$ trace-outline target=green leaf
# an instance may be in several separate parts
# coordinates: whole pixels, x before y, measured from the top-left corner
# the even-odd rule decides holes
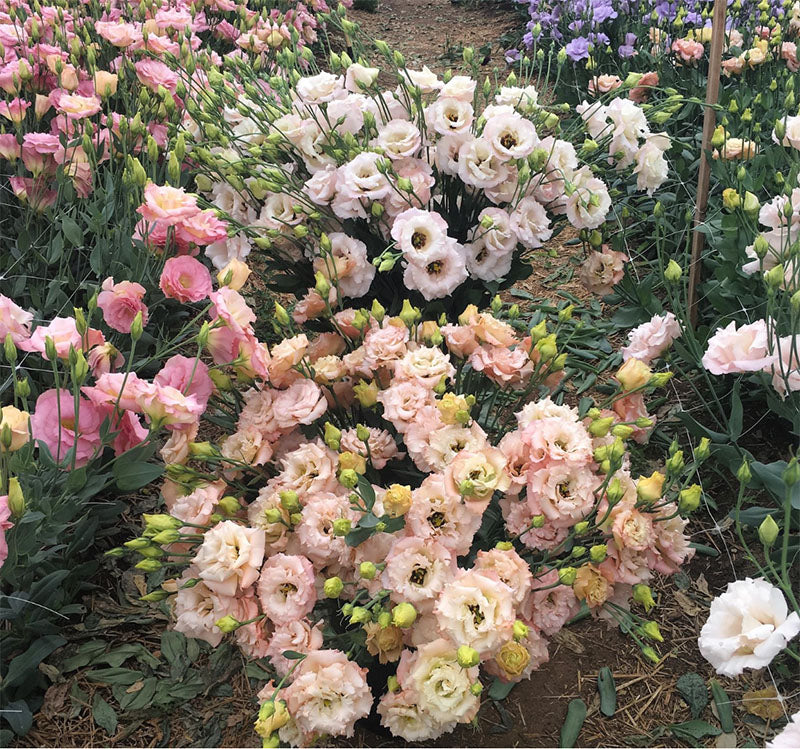
[[[141,461],[137,462],[127,462],[121,459],[113,466],[113,473],[116,480],[116,485],[119,490],[123,492],[129,492],[134,491],[150,483],[161,476],[164,471],[164,466]]]
[[[372,509],[376,497],[375,492],[369,480],[363,475],[359,475],[358,480],[358,489],[360,494],[365,501],[368,509]]]
[[[600,697],[600,710],[602,714],[608,717],[612,717],[615,713],[617,700],[616,693],[616,684],[610,667],[603,667],[598,674],[597,686]]]
[[[63,233],[69,242],[74,246],[80,246],[83,242],[83,232],[75,220],[67,216],[63,216],[61,219],[61,228]]]
[[[578,698],[570,701],[564,723],[561,729],[559,745],[562,749],[570,749],[575,746],[580,732],[587,714],[587,707],[585,703],[582,699]]]
[[[282,653],[283,657],[289,660],[298,660],[306,658],[306,654],[290,650],[287,650]]]
[[[741,379],[737,379],[732,392],[729,422],[729,428],[730,438],[732,442],[736,442],[741,435],[743,423],[743,407],[740,395]]]
[[[99,727],[103,728],[109,736],[113,736],[116,732],[118,722],[116,712],[100,695],[96,693],[92,703],[92,716],[94,721]]]
[[[693,720],[682,723],[670,725],[669,729],[676,738],[692,743],[699,741],[707,736],[716,736],[720,734],[721,730],[715,726],[703,720]]]
[[[496,677],[488,690],[487,695],[490,699],[497,701],[504,700],[510,693],[512,689],[516,686],[516,682],[505,682]]]
[[[167,630],[162,633],[161,640],[161,648],[162,654],[166,661],[171,665],[176,664],[186,653],[186,638],[182,633],[172,630]]]
[[[733,733],[735,729],[730,699],[726,692],[716,679],[711,679],[710,685],[712,694],[723,733]]]
[[[86,673],[85,676],[91,682],[122,686],[130,686],[143,677],[141,672],[133,669],[123,668],[105,668],[103,669],[95,669]]]
[[[4,705],[0,716],[6,720],[17,735],[24,735],[29,731],[32,725],[33,717],[31,710],[26,701],[18,700]]]
[[[29,680],[32,674],[38,674],[38,665],[54,651],[66,643],[65,639],[56,635],[47,635],[37,639],[22,653],[11,660],[6,673],[2,681],[2,686],[8,695],[8,690],[18,686]]]
[[[698,718],[708,704],[708,691],[704,680],[695,672],[685,674],[678,679],[676,686],[677,690],[681,696],[689,705],[693,718]]]
[[[133,692],[127,692],[120,694],[118,700],[122,711],[126,712],[144,709],[151,706],[156,690],[159,685],[159,679],[155,677],[150,677],[143,680],[141,688]]]

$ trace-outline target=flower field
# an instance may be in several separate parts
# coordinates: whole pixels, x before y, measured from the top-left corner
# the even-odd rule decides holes
[[[12,746],[402,746],[800,746],[800,351],[800,122],[797,51],[800,3],[605,1],[470,5],[272,0],[0,1],[0,622],[0,737]]]

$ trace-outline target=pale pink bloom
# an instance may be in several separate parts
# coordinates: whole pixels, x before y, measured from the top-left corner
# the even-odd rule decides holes
[[[137,314],[141,313],[143,326],[147,325],[148,315],[148,308],[142,301],[146,289],[138,283],[127,281],[122,281],[115,284],[113,278],[109,277],[102,283],[102,290],[97,298],[98,307],[102,310],[105,322],[113,329],[123,333],[130,333],[132,323]]]
[[[652,546],[655,540],[655,534],[653,520],[650,513],[641,513],[632,501],[622,501],[612,509],[610,517],[612,521],[611,531],[618,548],[627,548],[641,552],[646,550]]]
[[[799,352],[800,343],[795,335],[778,338],[775,363],[772,367],[772,386],[782,398],[786,397],[787,392],[795,392],[800,390],[800,356]]]
[[[478,552],[473,568],[477,571],[488,571],[493,573],[506,585],[512,590],[512,597],[515,607],[520,605],[527,597],[533,583],[533,577],[528,562],[522,559],[514,549],[503,550],[495,548],[488,551],[483,550]]]
[[[332,284],[337,286],[342,296],[351,297],[359,297],[364,295],[368,292],[376,272],[376,267],[368,260],[366,244],[342,232],[333,232],[328,235],[331,243],[330,253],[334,263],[336,273],[334,278],[330,268],[330,259],[316,258],[313,265],[315,271],[322,273]]]
[[[241,411],[237,425],[237,430],[244,431],[259,431],[265,439],[270,442],[277,440],[283,430],[277,423],[274,405],[275,395],[279,392],[271,388],[257,389],[251,388],[243,394],[245,404]]]
[[[311,200],[318,205],[329,205],[333,199],[336,193],[337,179],[337,171],[335,167],[331,165],[314,173],[305,183],[305,190]]]
[[[437,597],[451,582],[456,569],[455,557],[451,551],[438,542],[414,537],[406,537],[395,541],[385,561],[386,565],[381,576],[381,581],[384,587],[391,592],[392,601],[399,602],[405,601],[416,605],[431,601]]]
[[[301,362],[307,351],[309,343],[306,334],[300,334],[291,338],[284,339],[278,344],[272,347],[269,368],[269,378],[272,384],[277,387],[284,387],[301,376],[294,368]]]
[[[514,112],[507,114],[499,114],[489,118],[483,130],[482,137],[490,143],[495,153],[501,161],[506,162],[526,158],[540,142],[533,123]]]
[[[276,394],[274,403],[275,415],[278,426],[283,429],[288,430],[300,424],[310,425],[326,411],[328,406],[322,390],[314,381],[303,378],[292,383],[287,390],[280,391]]]
[[[612,293],[614,285],[621,281],[624,275],[624,264],[630,259],[624,253],[611,250],[608,246],[604,246],[601,252],[591,251],[579,272],[579,277],[588,290],[601,296],[605,296]]]
[[[671,48],[674,53],[685,63],[694,63],[702,58],[705,50],[704,45],[700,42],[689,39],[682,38],[674,41]]]
[[[484,345],[475,350],[469,358],[469,362],[473,369],[483,373],[502,388],[508,386],[516,388],[523,388],[534,371],[534,366],[528,355],[527,351],[521,346],[511,350],[507,348]]]
[[[101,108],[101,100],[97,97],[93,95],[89,96],[83,96],[76,94],[61,93],[55,101],[55,107],[60,113],[64,114],[71,120],[77,120],[90,117],[98,113]]]
[[[520,501],[510,496],[503,496],[500,501],[500,505],[506,525],[508,534],[512,536],[520,536],[520,540],[529,548],[543,550],[550,550],[559,546],[568,535],[568,528],[555,526],[551,523],[546,522],[541,528],[532,528],[531,523],[535,514],[532,510],[530,503],[524,500]]]
[[[255,314],[247,304],[241,294],[228,287],[221,287],[215,292],[208,294],[209,298],[213,304],[212,317],[222,319],[236,336],[243,337],[252,333],[252,324],[256,318]]]
[[[558,462],[565,462],[579,467],[586,465],[592,460],[593,450],[591,438],[586,429],[582,424],[555,416],[534,420],[522,430],[520,436],[528,446],[531,463],[536,464],[530,471],[538,470],[542,466]]]
[[[576,408],[566,405],[560,405],[553,402],[549,396],[538,401],[531,401],[524,406],[521,411],[515,413],[519,428],[523,429],[536,421],[547,418],[559,418],[568,422],[577,423],[580,419]]]
[[[433,389],[440,381],[453,379],[455,373],[455,369],[450,361],[449,356],[441,351],[438,347],[427,347],[421,346],[415,349],[407,351],[403,357],[395,362],[394,371],[395,377],[401,380],[415,380],[428,388]]]
[[[30,418],[30,428],[33,439],[43,443],[58,463],[68,456],[74,455],[75,466],[79,468],[87,464],[92,457],[102,449],[102,441],[100,435],[100,428],[104,419],[104,414],[92,401],[81,398],[75,399],[71,391],[50,389],[42,393],[37,399],[34,412]]]
[[[195,421],[194,423],[182,426],[171,430],[170,435],[159,451],[160,456],[166,465],[175,464],[185,464],[188,460],[190,456],[189,448],[191,443],[195,441],[199,427],[199,422]],[[144,430],[145,436],[148,430]]]
[[[595,95],[607,93],[620,87],[623,82],[620,76],[604,74],[592,78],[589,82],[588,90],[591,94]]]
[[[352,160],[338,169],[337,184],[338,193],[346,199],[355,201],[364,200],[370,201],[382,199],[388,194],[391,188],[385,175],[379,171],[377,163],[385,157],[376,153],[365,151],[360,153]]]
[[[205,246],[224,241],[228,239],[228,223],[218,218],[214,210],[206,209],[186,218],[176,225],[175,238],[179,244]]]
[[[552,236],[553,230],[544,207],[534,197],[524,197],[516,206],[510,217],[511,227],[519,241],[527,248],[532,249],[540,247]]]
[[[451,493],[446,487],[442,475],[433,474],[426,477],[418,488],[413,490],[411,507],[405,515],[405,527],[407,535],[425,540],[429,539],[440,544],[457,555],[463,555],[468,552],[482,519],[480,515],[470,511],[461,500],[460,496]]]
[[[280,677],[286,676],[297,661],[288,659],[283,656],[284,651],[293,651],[298,653],[307,654],[323,648],[322,621],[312,626],[307,619],[297,619],[276,626],[265,651],[265,656],[269,658],[271,664],[275,669]]]
[[[81,391],[96,405],[117,405],[121,410],[140,411],[140,397],[150,383],[140,379],[133,371],[129,373],[107,373],[97,377],[94,386],[84,386]]]
[[[295,85],[297,96],[304,102],[308,104],[318,104],[331,101],[346,95],[344,88],[344,82],[342,77],[324,71],[316,75],[300,78]]]
[[[669,575],[674,574],[689,560],[694,556],[695,550],[689,546],[690,540],[685,533],[685,529],[689,521],[678,514],[674,503],[668,503],[660,508],[654,520],[653,526],[656,534],[655,552],[654,557],[650,559],[650,566],[660,574]]]
[[[447,490],[454,494],[463,495],[470,510],[481,514],[492,497],[495,491],[504,491],[510,484],[510,480],[505,470],[506,458],[498,448],[486,446],[476,452],[464,449],[457,453],[444,471],[444,479]]]
[[[536,515],[543,514],[555,527],[570,527],[582,520],[590,513],[596,502],[594,491],[600,486],[600,480],[587,467],[566,463],[556,463],[544,468],[533,468],[529,470],[528,479],[527,500]]]
[[[194,424],[205,409],[194,395],[185,395],[178,389],[168,385],[160,385],[156,383],[143,383],[138,388],[136,398],[138,410],[144,413],[153,421],[168,427],[176,427]]]
[[[95,346],[88,353],[87,358],[87,362],[92,373],[96,377],[106,374],[122,366],[125,360],[120,351],[109,342],[106,342]]]
[[[434,398],[430,388],[415,379],[400,381],[393,381],[389,387],[378,392],[377,396],[378,400],[382,405],[384,418],[391,422],[398,432],[404,433],[410,424],[415,421],[419,412],[424,406],[433,404]]]
[[[197,214],[200,210],[197,205],[196,197],[187,193],[181,188],[177,188],[167,185],[160,186],[148,181],[144,191],[144,202],[137,210],[146,221],[159,222],[166,226],[173,226],[188,218]]]
[[[198,403],[205,407],[214,389],[213,383],[208,373],[208,366],[202,361],[195,357],[187,357],[180,355],[175,355],[166,361],[161,370],[155,375],[153,382],[159,385],[172,387],[187,395],[194,396]]]
[[[776,355],[768,353],[768,335],[765,320],[759,320],[754,323],[743,325],[737,330],[736,323],[732,321],[727,327],[718,329],[708,341],[707,348],[702,360],[703,366],[713,374],[718,375],[732,373],[752,372],[770,368],[775,363]]]
[[[797,56],[797,47],[795,42],[786,41],[781,43],[780,58],[785,60],[787,68],[792,72],[798,72],[800,69],[800,63]]]
[[[220,601],[219,597],[201,581],[197,583],[192,587],[183,587],[179,585],[175,601],[174,613],[175,619],[174,629],[187,636],[203,640],[213,647],[218,646],[225,635],[214,623],[219,619]],[[182,583],[196,575],[198,571],[190,566],[184,574],[180,581]]]
[[[380,699],[377,706],[377,711],[381,717],[381,724],[389,730],[393,736],[397,736],[408,742],[430,742],[445,733],[451,732],[458,723],[454,720],[443,722],[439,721],[419,704],[420,699],[415,690],[411,689],[404,689],[394,692],[386,692]]]
[[[629,333],[628,340],[628,345],[620,349],[624,360],[635,358],[649,364],[669,349],[675,339],[681,336],[681,330],[680,325],[673,313],[668,312],[664,315],[656,315],[649,321],[640,325]]]
[[[421,145],[421,134],[417,126],[407,120],[399,119],[392,119],[380,129],[377,137],[373,142],[375,146],[382,148],[387,157],[393,160],[414,157],[417,153]]]
[[[95,21],[94,26],[98,34],[116,47],[125,48],[142,41],[142,32],[135,24],[116,21]]]
[[[442,632],[448,635],[453,642],[472,647],[484,656],[492,654],[507,640],[511,638],[513,625],[516,618],[512,589],[490,571],[471,570],[462,572],[446,586],[437,601],[434,610]]]
[[[471,355],[479,346],[474,329],[470,326],[457,325],[448,323],[440,328],[440,332],[444,336],[447,347],[450,353],[459,358],[465,359]]]
[[[629,547],[619,548],[614,539],[607,541],[607,557],[599,566],[602,573],[612,582],[630,585],[646,582],[652,578],[652,572],[649,566],[653,559],[653,553],[646,551],[638,551]]]
[[[494,187],[504,181],[508,172],[507,167],[495,152],[490,142],[483,138],[474,138],[463,143],[458,150],[458,175],[464,183],[470,186],[484,189]]]
[[[144,85],[156,93],[161,85],[170,93],[175,94],[179,78],[177,74],[167,65],[159,60],[152,58],[145,58],[136,62],[134,66],[137,78]]]
[[[28,339],[21,340],[17,345],[21,350],[40,353],[44,359],[49,360],[46,351],[46,339],[51,338],[55,347],[56,355],[59,359],[68,359],[70,348],[80,351],[99,345],[104,342],[104,336],[100,331],[89,328],[83,338],[78,331],[74,318],[55,317],[48,325],[41,325],[37,327]]]
[[[396,216],[391,229],[391,235],[408,261],[420,264],[424,263],[441,251],[448,243],[448,226],[445,220],[437,213],[413,208],[409,208]]]
[[[592,173],[587,167],[582,167],[573,177],[571,183],[573,190],[567,199],[565,207],[567,218],[573,226],[579,229],[593,229],[598,227],[604,222],[611,207],[611,200],[606,184]]]
[[[338,455],[323,444],[320,439],[311,442],[306,442],[296,449],[288,452],[281,462],[282,469],[276,478],[281,488],[294,490],[299,494],[302,502],[304,497],[324,492],[338,492],[339,486],[336,476],[338,465]]]
[[[345,77],[345,89],[353,93],[358,93],[364,88],[369,88],[376,80],[380,72],[378,68],[370,68],[357,63],[352,63],[347,69]]]
[[[409,340],[409,331],[405,325],[390,325],[380,328],[372,328],[366,334],[363,345],[365,362],[371,370],[388,365],[402,358],[407,353],[407,344]]]
[[[337,650],[316,650],[309,653],[296,669],[291,685],[283,691],[288,710],[301,732],[353,736],[355,721],[368,715],[372,706],[372,694],[366,680],[367,670],[348,660],[345,654]]]
[[[220,454],[229,460],[224,463],[229,470],[231,478],[239,475],[240,467],[236,465],[243,463],[250,466],[257,466],[266,464],[272,457],[272,446],[266,439],[263,433],[252,427],[245,427],[234,432],[226,437],[220,446]]]
[[[443,136],[452,135],[460,135],[468,133],[474,119],[474,114],[472,102],[467,100],[445,97],[440,97],[425,109],[425,117],[427,128]]]
[[[219,501],[225,493],[227,486],[224,481],[220,480],[212,483],[203,483],[188,494],[180,496],[173,501],[167,503],[170,515],[188,523],[203,525],[208,524],[212,514],[216,511],[216,507]]]
[[[793,714],[781,731],[765,744],[765,749],[794,749],[800,745],[800,711]],[[380,705],[378,709],[380,713]]]
[[[264,556],[264,531],[257,528],[247,528],[229,519],[219,523],[205,533],[193,561],[199,570],[198,575],[210,589],[219,595],[232,596],[252,585],[259,578],[259,568]]]
[[[509,273],[513,259],[513,250],[493,250],[487,246],[487,236],[481,236],[464,245],[466,268],[470,276],[488,282],[504,278]]]
[[[30,337],[30,326],[33,319],[33,314],[24,310],[9,298],[0,294],[0,340],[4,341],[10,333],[12,342],[17,346],[24,340]]]
[[[633,423],[640,418],[650,418],[655,425],[656,418],[648,413],[644,401],[644,396],[642,392],[638,391],[615,400],[612,406],[613,411],[619,416],[621,421],[629,423]],[[652,427],[642,428],[635,427],[633,435],[633,439],[640,444],[646,443],[652,430]]]
[[[357,518],[350,506],[348,497],[322,493],[318,493],[308,497],[303,506],[301,522],[295,526],[295,539],[298,543],[301,552],[319,568],[329,564],[345,564],[349,559],[352,549],[347,544],[344,537],[335,535],[332,528],[337,519],[347,519],[354,523]]]
[[[314,582],[314,570],[310,561],[303,556],[278,553],[269,558],[263,566],[257,588],[263,611],[271,621],[277,624],[285,624],[302,618],[312,610],[317,597]]]
[[[531,590],[520,608],[520,614],[546,635],[553,636],[578,612],[580,606],[570,586],[561,584],[556,569],[550,569],[546,572],[537,574],[533,581]]]
[[[479,667],[464,669],[457,662],[457,646],[443,637],[421,645],[415,653],[404,651],[398,669],[397,675],[403,689],[413,690],[417,695],[418,703],[440,723],[447,724],[454,721],[464,723],[469,722],[477,713],[480,706],[480,698],[473,694],[472,686],[478,679]]]
[[[354,428],[344,429],[340,440],[341,451],[348,451],[368,457],[373,467],[379,470],[383,469],[391,459],[402,459],[404,454],[399,452],[395,441],[391,434],[385,430],[372,427],[368,427],[369,435],[367,442],[369,450],[363,441],[359,439]]]

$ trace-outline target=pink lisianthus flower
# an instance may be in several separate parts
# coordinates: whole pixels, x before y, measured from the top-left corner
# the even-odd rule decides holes
[[[12,300],[4,295],[0,295],[0,341],[4,341],[10,333],[13,344],[17,346],[23,341],[30,337],[30,326],[33,319],[33,314],[25,311]]]
[[[197,260],[187,255],[182,255],[170,258],[165,262],[160,279],[159,285],[165,296],[183,302],[197,302],[207,298],[213,289],[211,275],[207,268]]]
[[[668,312],[664,315],[656,315],[649,321],[639,326],[628,335],[628,345],[621,350],[624,360],[635,358],[649,364],[664,353],[681,334],[681,327],[673,313]]]
[[[47,325],[41,325],[37,327],[28,339],[20,342],[19,348],[24,351],[40,353],[45,359],[49,360],[46,350],[46,344],[47,338],[51,338],[55,347],[56,354],[59,359],[67,359],[71,347],[78,351],[104,343],[104,337],[100,331],[90,328],[86,332],[85,337],[81,336],[77,329],[75,319],[56,317]]]
[[[702,359],[703,366],[713,374],[718,375],[733,373],[754,372],[770,368],[775,363],[776,355],[768,353],[768,335],[766,323],[763,319],[754,323],[743,325],[737,329],[735,322],[731,322],[727,327],[718,329],[708,342],[706,352]]]
[[[198,575],[212,591],[219,595],[233,596],[239,591],[245,590],[258,579],[260,566],[263,560],[265,543],[263,529],[248,528],[228,519],[219,523],[204,534],[203,542],[198,549],[193,562],[199,569]]]
[[[200,360],[194,357],[187,357],[180,355],[175,355],[166,361],[162,368],[153,379],[153,383],[164,386],[170,386],[178,390],[185,395],[194,396],[198,403],[205,407],[214,389],[213,383],[208,373],[208,366]]]
[[[98,306],[102,311],[105,322],[116,331],[123,333],[130,333],[132,323],[137,314],[141,311],[143,327],[147,324],[148,316],[148,308],[142,301],[146,289],[138,283],[127,281],[122,281],[115,284],[113,278],[109,277],[102,283],[102,290],[98,296],[97,301]]]
[[[208,209],[199,212],[181,221],[176,227],[176,238],[182,243],[203,246],[226,240],[228,236],[228,224],[218,218],[213,210]]]
[[[5,537],[5,531],[10,529],[14,525],[9,521],[10,513],[10,509],[8,503],[8,495],[0,495],[0,569],[8,555],[8,546]]]
[[[160,222],[166,226],[173,226],[199,213],[196,197],[187,193],[181,188],[177,188],[167,185],[159,186],[149,181],[144,190],[144,202],[137,210],[147,222]]]
[[[276,626],[272,636],[266,648],[266,654],[270,659],[271,664],[281,677],[286,676],[297,661],[284,658],[283,653],[288,650],[305,654],[321,649],[323,644],[322,621],[312,626],[307,619],[298,619]]]
[[[100,429],[104,416],[103,412],[92,402],[83,398],[79,398],[77,412],[75,399],[70,391],[51,389],[43,393],[37,398],[35,410],[30,419],[31,432],[34,439],[43,442],[55,459],[61,462],[73,448],[76,467],[82,467],[102,448]]]
[[[257,587],[262,609],[269,619],[279,625],[286,624],[304,617],[310,612],[316,602],[315,575],[313,565],[305,556],[279,553],[269,558],[263,566]]]

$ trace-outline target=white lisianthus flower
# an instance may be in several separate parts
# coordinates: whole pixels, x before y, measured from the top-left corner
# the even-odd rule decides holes
[[[364,88],[368,88],[373,85],[380,72],[378,68],[366,67],[357,63],[353,63],[348,67],[345,77],[345,89],[354,93],[359,93]]]
[[[523,88],[521,87],[502,87],[495,97],[495,101],[500,105],[508,105],[526,112],[532,110],[538,104],[538,93],[533,85],[529,85]]]
[[[423,66],[422,70],[404,70],[400,72],[408,85],[418,87],[423,94],[440,90],[443,85],[437,76],[427,66]]]
[[[422,264],[435,257],[450,244],[447,234],[449,227],[440,214],[414,208],[410,208],[402,212],[396,217],[391,229],[391,235],[409,262]]]
[[[404,273],[404,283],[407,288],[419,291],[428,300],[437,299],[450,295],[468,276],[465,258],[462,246],[451,240],[421,263],[409,262]]]
[[[473,102],[474,93],[476,86],[476,81],[469,76],[461,75],[454,75],[448,82],[444,84],[440,92],[440,96],[457,99],[469,102]]]
[[[607,187],[603,181],[593,176],[588,167],[582,167],[575,175],[572,184],[573,191],[567,200],[566,207],[566,215],[571,224],[578,229],[593,229],[598,227],[604,222],[611,207],[611,201]]]
[[[700,652],[715,668],[718,674],[730,677],[740,675],[746,668],[757,669],[767,666],[773,659],[800,631],[800,617],[796,611],[790,614],[782,591],[765,580],[747,578],[729,583],[727,591],[712,601],[709,617],[702,629],[698,641]]]
[[[483,138],[476,138],[464,143],[460,148],[458,154],[458,175],[464,183],[470,186],[481,188],[493,187],[503,182],[507,175],[507,167],[497,156],[489,142]]]
[[[533,151],[539,141],[534,125],[528,120],[515,113],[511,115],[497,115],[488,120],[481,136],[489,141],[495,153],[503,162],[525,158]]]
[[[473,109],[471,102],[449,97],[439,99],[428,107],[425,111],[425,116],[428,127],[434,130],[441,135],[464,134],[468,132],[474,118]]]
[[[261,528],[246,528],[233,521],[223,521],[207,531],[193,561],[199,571],[197,576],[204,581],[208,588],[219,595],[234,596],[238,589],[244,590],[255,582],[258,578],[265,548],[265,534]]]
[[[406,158],[415,156],[421,145],[421,135],[419,129],[411,122],[401,119],[392,119],[380,131],[377,137],[373,142],[375,146],[382,148],[386,156],[392,160]]]
[[[669,146],[669,137],[660,133],[648,136],[636,155],[636,165],[633,171],[637,176],[637,189],[646,191],[650,197],[661,186],[668,176],[668,165],[663,153]]]
[[[330,101],[345,96],[344,83],[342,77],[323,71],[316,75],[299,79],[295,87],[297,94],[302,101],[308,104],[317,104]]]
[[[800,710],[790,717],[789,721],[780,733],[775,736],[772,741],[766,743],[766,749],[796,749],[800,744]]]
[[[550,220],[544,207],[533,197],[527,197],[520,200],[510,217],[510,226],[522,244],[529,249],[534,249],[542,246],[552,235],[553,231]]]

